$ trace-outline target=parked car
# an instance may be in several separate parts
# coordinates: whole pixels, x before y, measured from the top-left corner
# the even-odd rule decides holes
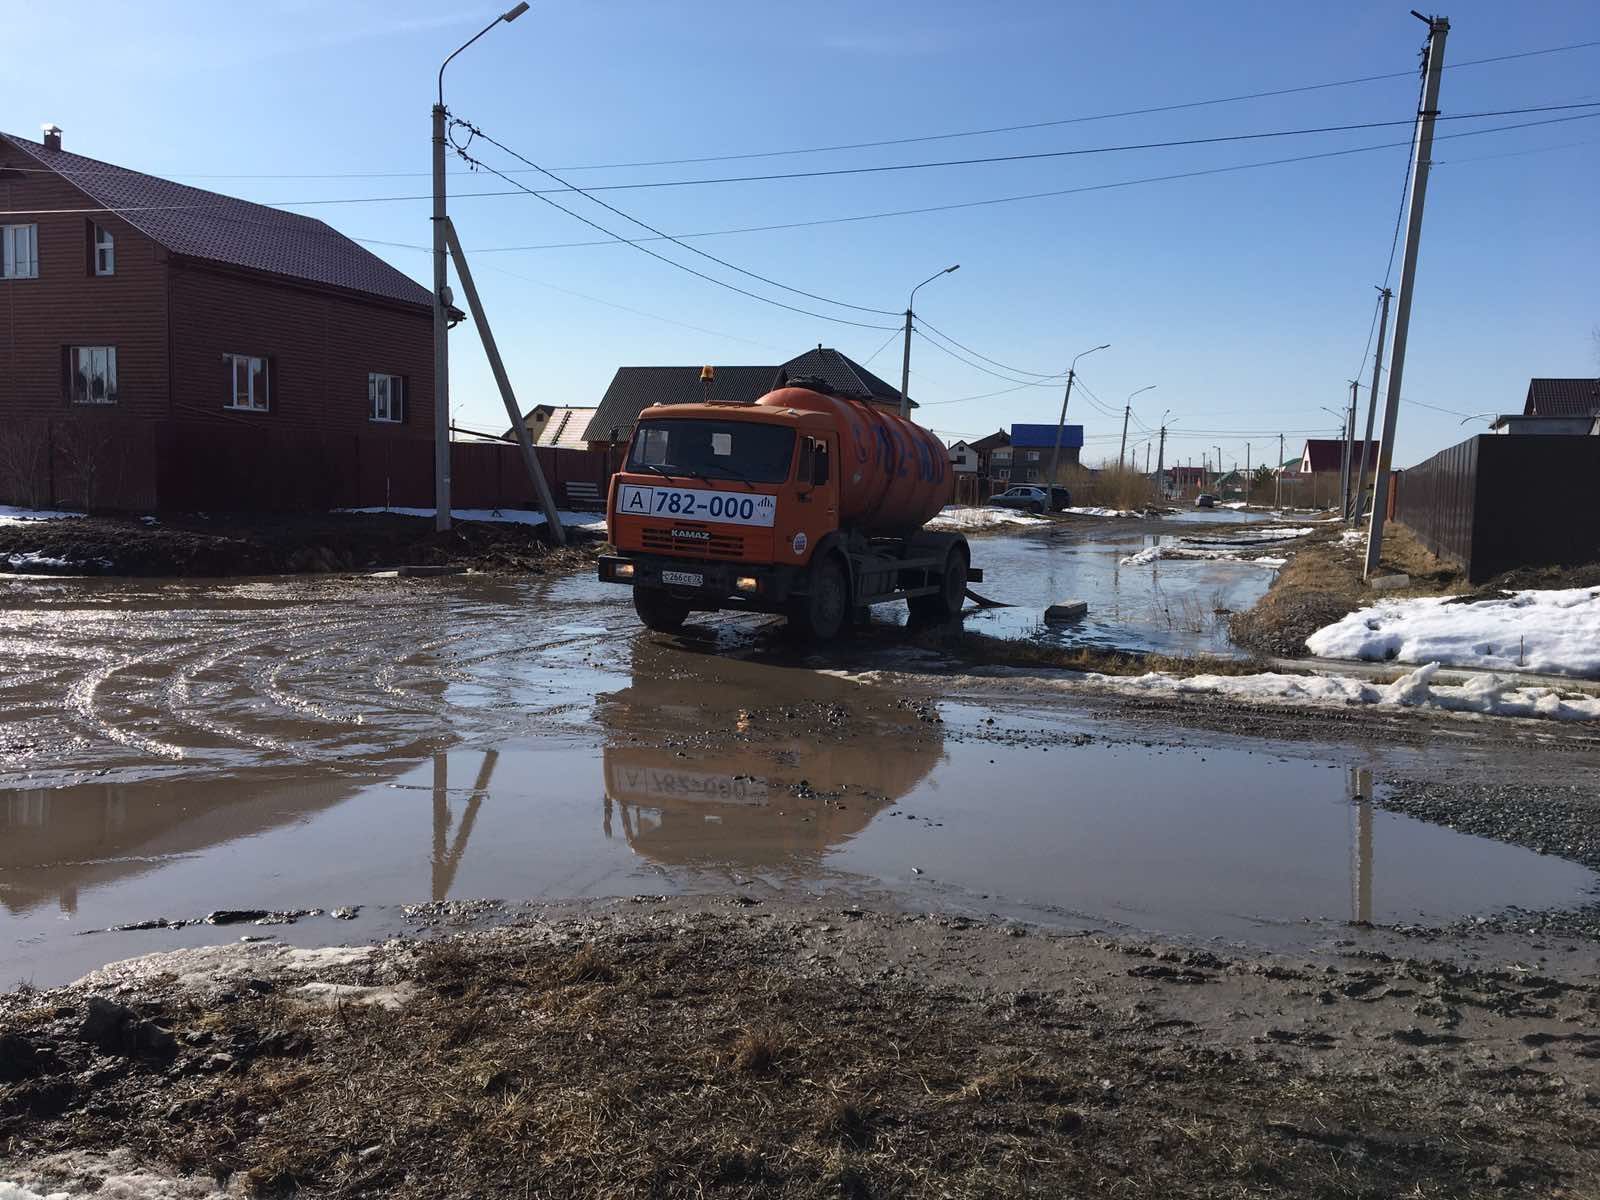
[[[1215,508],[1219,502],[1219,498],[1215,495],[1207,493],[1200,493],[1195,500],[1195,508]]]
[[[992,496],[989,501],[991,506],[1014,508],[1042,515],[1046,510],[1059,511],[1069,506],[1071,502],[1070,492],[1066,487],[1054,486],[1047,491],[1042,485],[1016,485],[1001,493]]]

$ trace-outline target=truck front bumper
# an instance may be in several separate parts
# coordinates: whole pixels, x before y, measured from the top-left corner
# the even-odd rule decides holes
[[[601,556],[597,563],[599,580],[638,587],[659,588],[680,599],[708,609],[740,607],[760,611],[777,611],[787,600],[801,572],[796,567],[688,560],[648,554],[625,553]],[[697,585],[691,581],[694,577],[701,579]],[[672,579],[663,578],[663,571]]]

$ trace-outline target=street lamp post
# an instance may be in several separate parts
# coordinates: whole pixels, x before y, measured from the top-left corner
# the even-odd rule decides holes
[[[1119,449],[1119,470],[1123,469],[1128,425],[1131,412],[1131,399],[1143,392],[1154,389],[1157,385],[1149,385],[1136,390],[1130,394],[1125,405],[1124,421],[1122,430],[1121,445]]]
[[[1069,366],[1062,406],[1054,443],[1049,474],[1043,484],[1047,487],[1053,486],[1056,482],[1061,444],[1071,391],[1075,375],[1075,364],[1082,356],[1111,347],[1108,342],[1079,353],[1073,358]]]
[[[959,269],[960,264],[955,264],[936,273],[914,287],[911,291],[905,313],[903,361],[900,412],[902,418],[909,419],[910,405],[908,392],[909,386],[909,368],[913,322],[913,312],[915,292],[927,284],[940,277],[954,272]]]
[[[446,239],[446,113],[443,94],[444,70],[454,58],[502,22],[510,23],[527,11],[529,5],[525,0],[496,18],[445,58],[438,71],[438,99],[432,110],[432,219],[435,477],[436,529],[443,531],[451,528],[451,493],[449,429],[448,332],[449,296]]]

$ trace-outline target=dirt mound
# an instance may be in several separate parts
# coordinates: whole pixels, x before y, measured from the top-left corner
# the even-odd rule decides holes
[[[152,577],[209,577],[382,569],[415,564],[461,566],[484,570],[523,571],[540,569],[551,550],[540,527],[507,523],[457,522],[450,532],[434,531],[431,519],[387,514],[313,514],[309,515],[186,515],[147,519],[100,517],[32,522],[0,527],[0,571]]]

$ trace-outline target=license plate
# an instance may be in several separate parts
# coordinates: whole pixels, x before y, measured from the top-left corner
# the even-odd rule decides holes
[[[663,570],[660,577],[664,583],[669,585],[699,587],[703,585],[704,581],[703,575],[698,573]]]
[[[623,516],[650,516],[759,527],[773,527],[775,518],[776,500],[774,496],[759,493],[623,484],[619,489],[616,512]]]

